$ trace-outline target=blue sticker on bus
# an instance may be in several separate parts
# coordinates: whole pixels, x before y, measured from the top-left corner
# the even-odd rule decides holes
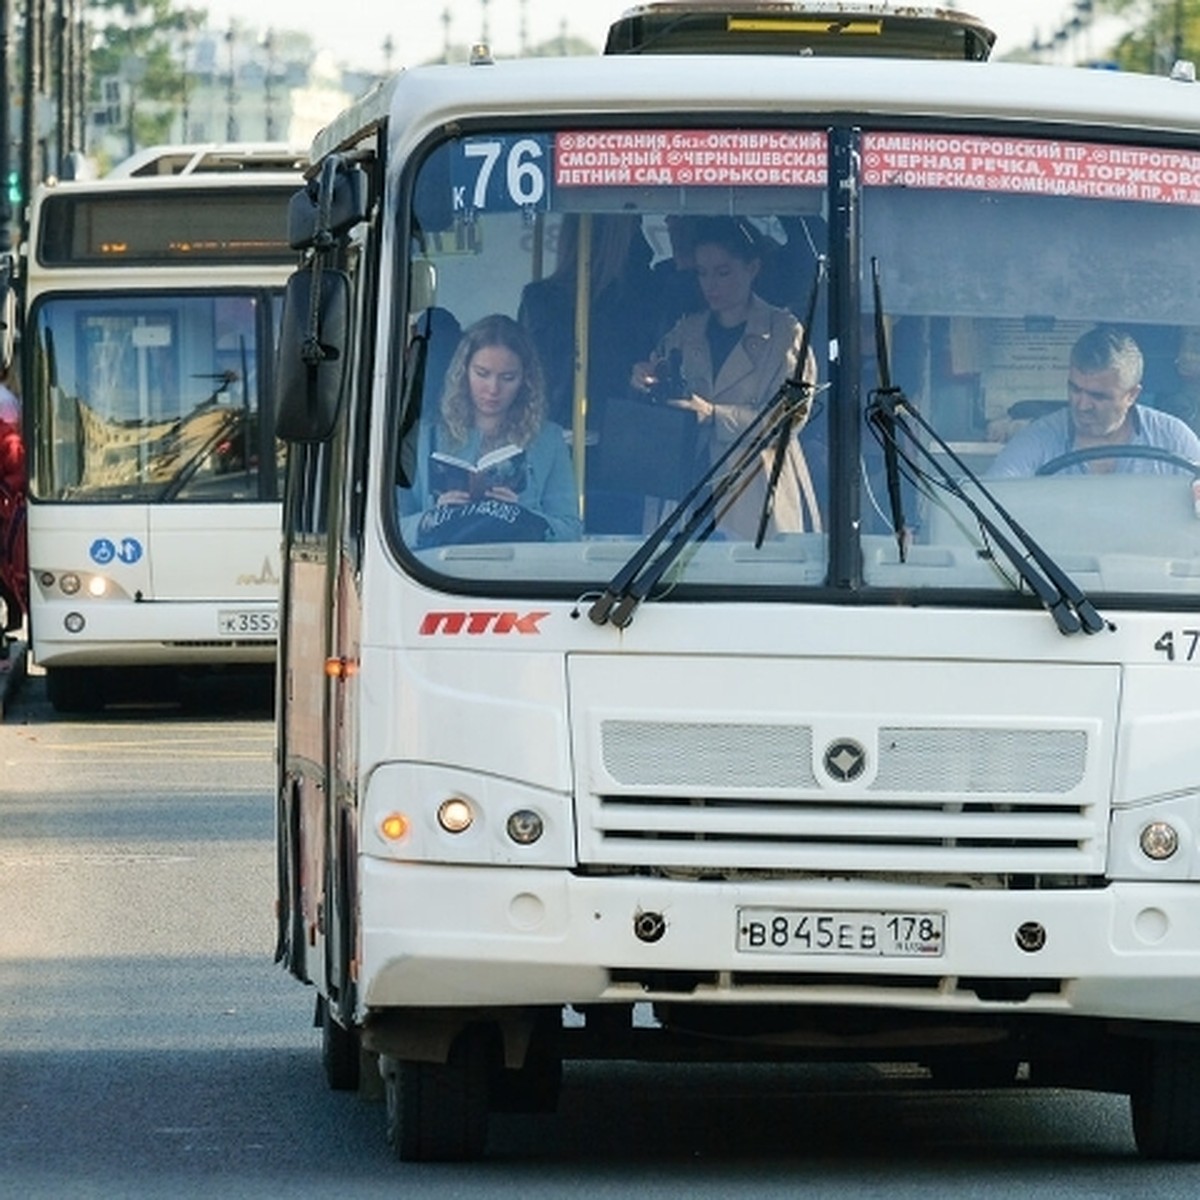
[[[475,212],[545,210],[549,207],[550,189],[551,142],[547,136],[497,135],[463,139],[454,146],[451,170],[452,208],[457,215]]]
[[[93,562],[103,567],[117,561],[125,565],[132,565],[139,561],[143,553],[142,543],[134,537],[123,537],[118,544],[105,536],[94,540],[89,549],[89,554]]]

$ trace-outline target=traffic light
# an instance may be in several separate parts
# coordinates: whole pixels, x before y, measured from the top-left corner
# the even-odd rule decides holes
[[[19,206],[22,201],[22,197],[20,175],[17,170],[10,170],[7,179],[7,193],[9,204],[13,206]]]

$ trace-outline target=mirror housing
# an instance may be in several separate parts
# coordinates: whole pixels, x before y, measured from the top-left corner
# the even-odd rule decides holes
[[[368,182],[366,172],[358,167],[350,167],[336,160],[329,160],[333,167],[309,180],[304,188],[294,194],[289,202],[288,217],[288,242],[293,249],[302,250],[320,246],[321,242],[338,238],[367,217]],[[321,194],[328,189],[328,217],[322,218]]]
[[[16,292],[10,282],[4,282],[3,292],[0,296],[0,373],[6,373],[13,367],[18,320]]]
[[[324,442],[333,435],[346,382],[350,304],[350,283],[345,273],[328,269],[319,272],[306,268],[293,274],[288,280],[284,299],[276,373],[276,434],[285,442]],[[314,279],[319,280],[319,298],[313,318]]]

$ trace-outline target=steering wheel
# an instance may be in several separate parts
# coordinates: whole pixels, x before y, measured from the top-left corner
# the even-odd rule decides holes
[[[1098,446],[1074,450],[1056,457],[1039,466],[1035,473],[1039,476],[1051,475],[1073,466],[1099,459],[1124,458],[1141,458],[1165,462],[1175,467],[1181,472],[1200,477],[1200,464],[1164,448],[1146,445],[1117,445],[1109,447]]]

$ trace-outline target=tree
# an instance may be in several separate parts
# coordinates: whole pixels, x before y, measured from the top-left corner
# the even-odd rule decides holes
[[[127,85],[128,108],[121,114],[131,148],[164,142],[185,99],[186,66],[179,51],[184,35],[203,26],[208,16],[204,10],[176,8],[172,0],[90,0],[89,20],[95,36],[89,54],[92,102],[101,105],[103,80],[120,77]]]
[[[1114,47],[1111,57],[1122,69],[1155,74],[1167,74],[1176,60],[1200,58],[1200,0],[1100,0],[1095,7],[1127,18],[1131,29]]]

